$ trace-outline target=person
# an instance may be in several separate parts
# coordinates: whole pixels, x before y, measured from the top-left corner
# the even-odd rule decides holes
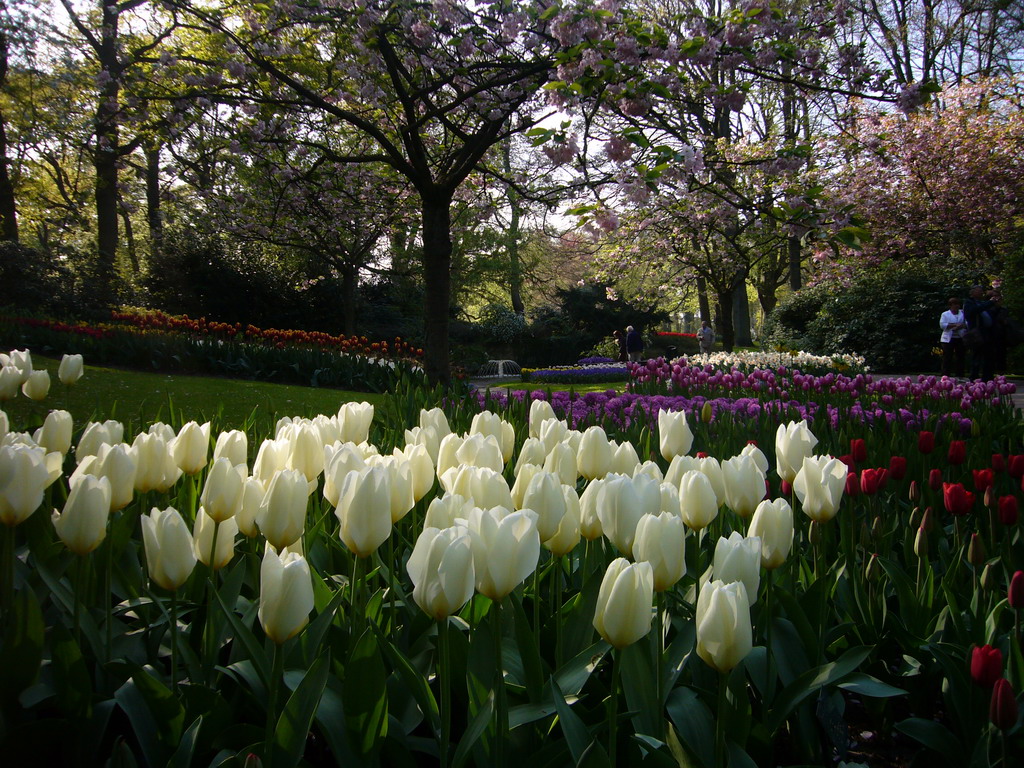
[[[627,355],[626,338],[622,331],[617,329],[613,332],[613,336],[616,342],[618,351],[616,360],[619,362],[624,362],[628,359]]]
[[[715,335],[707,320],[702,320],[702,325],[698,335],[700,352],[703,354],[710,354],[713,348]]]
[[[640,333],[631,325],[626,328],[626,347],[629,361],[634,362],[640,362],[644,348],[644,343]]]
[[[965,315],[961,308],[961,302],[957,297],[951,297],[948,302],[949,307],[941,314],[939,324],[942,332],[940,338],[940,345],[942,349],[942,375],[949,377],[956,376],[962,378],[965,374],[966,348],[963,341],[963,336],[967,328]]]
[[[982,285],[974,285],[970,290],[968,299],[964,306],[964,313],[968,328],[964,338],[971,350],[971,358],[970,375],[971,379],[980,378],[988,382],[993,378],[994,368],[993,310],[998,300],[998,295],[993,290],[986,293]],[[972,336],[976,341],[970,343]]]

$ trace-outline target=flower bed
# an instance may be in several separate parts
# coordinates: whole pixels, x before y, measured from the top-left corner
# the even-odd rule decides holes
[[[550,766],[580,764],[586,753],[613,756],[619,765],[678,764],[807,765],[925,759],[956,765],[1011,765],[1024,746],[1017,694],[1024,686],[1019,616],[1024,609],[1024,544],[1019,519],[1024,463],[1020,414],[996,397],[976,397],[961,411],[932,412],[912,426],[879,402],[874,420],[853,416],[848,395],[823,386],[814,405],[767,400],[643,395],[481,395],[427,410],[426,393],[402,390],[385,413],[357,403],[314,419],[282,419],[271,434],[243,434],[229,424],[154,424],[133,435],[116,422],[86,425],[81,414],[53,411],[32,435],[0,413],[0,616],[5,714],[5,759],[20,765],[23,752],[46,764],[188,763],[492,765],[529,759]],[[28,374],[30,358],[22,352],[0,361],[9,375]],[[788,419],[800,407],[812,417],[810,425]]]
[[[522,377],[523,382],[561,384],[586,384],[600,382],[612,383],[629,381],[630,373],[626,363],[604,362],[590,364],[582,364],[574,366],[562,366],[540,369],[523,368]]]
[[[0,341],[15,347],[28,346],[43,354],[58,355],[68,352],[83,354],[94,364],[123,366],[147,370],[230,376],[237,378],[350,389],[355,391],[380,392],[392,390],[399,376],[421,377],[417,350],[397,339],[392,343],[298,331],[268,330],[165,315],[158,312],[115,313],[112,322],[94,326],[64,323],[47,319],[0,317]]]

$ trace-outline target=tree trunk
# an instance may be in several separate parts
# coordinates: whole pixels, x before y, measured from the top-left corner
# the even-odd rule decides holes
[[[18,242],[18,232],[15,193],[10,178],[9,169],[8,146],[5,127],[5,119],[0,111],[0,239]],[[4,32],[0,30],[0,87],[5,86],[8,72],[8,38]]]
[[[510,187],[508,193],[508,201],[510,208],[510,221],[506,237],[506,246],[509,262],[509,280],[510,298],[513,310],[517,315],[524,316],[525,309],[521,294],[522,281],[521,266],[519,254],[520,238],[520,226],[521,210],[519,197],[515,190]],[[511,140],[506,140],[503,145],[503,157],[505,174],[511,175]]]
[[[102,301],[109,301],[113,296],[116,256],[119,236],[118,223],[118,180],[119,138],[118,126],[119,94],[118,78],[120,74],[116,51],[118,12],[116,5],[102,5],[101,39],[98,54],[100,68],[110,76],[100,89],[99,103],[96,112],[94,164],[95,168],[95,200],[97,220],[97,285]]]
[[[794,236],[787,237],[789,281],[790,287],[794,292],[800,290],[802,286],[801,261],[801,244],[800,239]]]
[[[150,264],[159,263],[163,253],[164,241],[164,231],[160,200],[160,148],[159,144],[148,145],[145,151],[146,165],[145,177],[146,181],[147,216],[150,234]]]
[[[749,303],[746,287],[746,270],[738,270],[734,279],[731,298],[732,308],[731,314],[734,338],[733,343],[737,346],[752,346],[752,342]]]
[[[424,284],[424,367],[429,383],[449,384],[450,380],[449,341],[448,337],[450,310],[452,242],[451,237],[451,195],[435,191],[431,194],[422,193],[422,225]]]
[[[714,322],[711,311],[708,297],[706,279],[702,276],[698,275],[696,278],[696,283],[698,295],[699,312],[701,321],[706,321],[713,326]]]
[[[346,265],[341,269],[342,281],[342,315],[344,333],[350,336],[355,335],[356,331],[358,271],[356,267]]]
[[[134,275],[138,276],[140,269],[134,233],[130,216],[126,210],[121,209],[120,213],[124,228],[127,251],[131,267]]]
[[[723,349],[731,353],[735,346],[735,334],[733,322],[734,312],[733,302],[734,292],[731,288],[726,290],[715,290],[720,310],[719,323],[716,329],[722,341]]]

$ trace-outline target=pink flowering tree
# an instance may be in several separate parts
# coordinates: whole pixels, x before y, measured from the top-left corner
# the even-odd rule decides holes
[[[949,275],[963,269],[991,275],[1001,274],[1007,254],[1019,246],[1024,230],[1024,156],[1019,138],[1024,134],[1024,84],[1018,77],[970,84],[944,92],[937,109],[923,110],[907,116],[862,107],[849,135],[840,142],[838,149],[852,160],[831,181],[831,195],[838,202],[857,206],[867,221],[873,237],[861,250],[840,249],[838,265],[864,263],[877,265],[892,261],[917,261]]]

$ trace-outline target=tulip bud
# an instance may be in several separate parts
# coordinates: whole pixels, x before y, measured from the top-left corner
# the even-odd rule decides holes
[[[701,530],[713,521],[718,516],[718,505],[716,496],[710,480],[705,474],[697,470],[691,470],[683,475],[680,481],[680,513],[683,520],[690,529],[697,531]]]
[[[927,455],[934,451],[935,444],[935,436],[933,432],[927,431],[920,431],[918,438],[918,448],[919,452]]]
[[[69,550],[82,557],[96,549],[105,537],[110,508],[111,487],[108,479],[85,475],[73,484],[62,513],[53,515],[54,528],[62,541]]]
[[[192,535],[178,511],[170,507],[163,510],[153,508],[150,514],[141,516],[143,539],[147,565],[151,580],[165,589],[172,591],[183,585],[193,571],[196,561]]]
[[[861,482],[860,478],[856,472],[852,470],[848,472],[845,485],[845,494],[849,497],[854,498],[861,494]]]
[[[741,451],[741,455],[749,455],[764,475],[767,475],[769,468],[769,463],[767,458],[757,445],[755,441],[749,441]]]
[[[234,465],[247,465],[248,441],[245,432],[238,430],[230,430],[219,434],[216,441],[213,454],[214,463],[221,458],[226,458]]]
[[[344,544],[359,558],[370,557],[390,535],[392,530],[391,476],[383,466],[373,466],[358,472],[351,472],[344,480],[335,514],[340,523],[339,535]]]
[[[986,558],[986,551],[982,540],[978,533],[972,534],[968,548],[968,561],[977,568],[983,564]]]
[[[749,610],[750,602],[742,582],[725,583],[716,580],[704,586],[700,593],[696,610],[697,653],[711,667],[722,673],[729,672],[743,660],[752,649],[752,631]]]
[[[922,515],[921,522],[921,527],[924,527],[926,531],[930,533],[934,526],[934,514],[931,507],[927,507]]]
[[[536,399],[531,402],[528,420],[529,428],[529,437],[538,438],[540,435],[541,424],[549,419],[554,420],[558,419],[550,402],[542,399]]]
[[[515,438],[514,430],[511,424],[503,420],[496,414],[486,410],[474,415],[469,432],[469,436],[477,434],[494,437],[502,457],[502,464],[507,463],[511,458],[514,450]]]
[[[556,473],[562,485],[570,485],[575,487],[578,477],[578,470],[576,454],[567,443],[558,443],[553,447],[543,463],[544,471]],[[628,442],[624,444],[633,448]]]
[[[193,536],[194,550],[197,558],[212,570],[216,571],[227,565],[234,556],[234,539],[238,532],[237,522],[232,517],[221,523],[215,522],[201,506],[197,513]],[[214,534],[216,530],[216,544],[214,544]]]
[[[1000,453],[996,453],[991,455],[991,468],[993,472],[1000,473],[1006,471],[1006,462],[1004,456]]]
[[[314,609],[314,593],[308,564],[304,557],[293,553],[286,553],[280,556],[269,546],[264,553],[260,575],[260,598],[258,616],[265,633],[272,641],[279,645],[299,633],[308,622],[309,613]]]
[[[48,371],[44,370],[32,371],[22,385],[22,391],[25,396],[37,402],[44,400],[48,394],[50,386],[50,379]]]
[[[990,720],[999,729],[1005,731],[1015,726],[1018,719],[1018,707],[1015,694],[1011,683],[1005,678],[1001,678],[994,683],[990,707]]]
[[[603,535],[603,531],[598,513],[598,506],[601,490],[605,481],[606,480],[593,480],[588,483],[580,497],[580,532],[582,537],[588,541],[594,541]]]
[[[617,475],[610,475],[605,478],[597,505],[597,511],[604,534],[624,556],[631,557],[637,523],[644,514],[657,514],[660,510],[660,486],[651,478],[647,476],[633,478]]]
[[[702,407],[701,414],[701,423],[710,424],[713,418],[713,407],[711,401],[705,401]]]
[[[889,477],[895,481],[901,481],[907,475],[907,461],[906,457],[896,456],[891,457],[888,472]]]
[[[854,461],[858,463],[862,463],[866,461],[868,456],[867,448],[865,440],[862,438],[855,438],[850,440],[850,453]]]
[[[84,363],[82,354],[64,354],[58,368],[58,377],[61,383],[65,386],[70,386],[76,383],[82,377],[84,370]]]
[[[300,538],[304,530],[309,488],[307,480],[300,470],[284,470],[276,472],[268,485],[255,522],[271,546],[280,551]]]
[[[913,503],[919,501],[921,496],[920,487],[917,480],[913,480],[910,484],[908,494],[908,499]]]
[[[946,510],[955,516],[960,516],[969,512],[973,506],[974,502],[974,494],[967,491],[962,484],[956,483],[943,483],[943,497]]]
[[[374,405],[364,402],[347,402],[340,407],[337,415],[340,433],[339,438],[341,442],[351,442],[357,444],[367,442],[370,428],[374,415]],[[441,434],[439,427],[444,416],[443,412],[440,412],[440,417],[432,421],[439,434]],[[421,410],[421,421],[423,416]]]
[[[565,501],[566,510],[561,520],[554,536],[543,542],[543,546],[547,549],[556,557],[561,557],[567,555],[574,550],[581,538],[580,525],[580,500],[573,486],[563,485],[562,490]]]
[[[652,621],[653,571],[651,564],[646,562],[631,564],[624,558],[616,558],[607,568],[600,587],[593,623],[595,628],[606,642],[620,650],[645,636],[650,630]]]
[[[996,501],[994,487],[990,486],[985,489],[983,500],[983,504],[986,508],[990,508],[994,506]]]
[[[1007,461],[1007,472],[1010,477],[1014,479],[1020,479],[1024,478],[1024,454],[1018,454],[1016,455],[1010,455]]]
[[[199,502],[214,521],[221,522],[235,515],[241,505],[243,485],[246,473],[245,464],[234,466],[229,458],[223,457],[214,461],[212,468],[207,476]]]
[[[686,574],[685,551],[685,529],[682,519],[674,514],[664,512],[657,515],[647,514],[640,518],[636,528],[633,551],[636,561],[650,563],[653,570],[654,591],[659,592],[669,589]]]
[[[192,420],[183,426],[170,446],[170,450],[174,460],[183,473],[190,475],[198,474],[206,465],[209,452],[210,423],[206,422],[201,426]]]
[[[974,483],[975,491],[979,492],[983,492],[994,484],[994,472],[990,469],[973,469],[972,474]]]
[[[966,445],[965,441],[959,440],[953,440],[950,444],[947,459],[949,464],[954,465],[959,465],[963,464],[966,458]]]
[[[22,383],[22,378],[21,371],[12,365],[2,365],[0,368],[0,401],[8,401],[14,399],[17,395],[18,390]]]
[[[921,559],[927,559],[929,548],[927,533],[923,528],[918,528],[915,536],[914,545],[914,551],[916,556]]]
[[[134,487],[137,492],[166,491],[181,477],[182,472],[175,463],[164,435],[157,432],[137,434],[131,448],[132,456],[136,464]]]
[[[803,458],[803,463],[793,482],[793,489],[801,503],[804,513],[814,521],[826,522],[832,519],[838,511],[847,478],[847,468],[837,459],[825,456]]]
[[[256,520],[266,494],[265,488],[260,480],[251,477],[244,480],[242,485],[241,500],[239,507],[234,517],[241,533],[248,538],[252,538],[258,535],[259,529]]]
[[[941,490],[943,486],[943,478],[942,471],[938,468],[929,470],[929,476],[928,483],[931,490],[936,491]]]
[[[661,452],[666,461],[671,461],[675,456],[688,454],[692,448],[693,436],[688,424],[685,411],[679,411],[673,412],[661,409],[658,413],[658,421],[659,443]]]
[[[747,519],[752,516],[765,495],[765,477],[752,458],[741,454],[721,464],[724,482],[726,504],[740,517]]]
[[[13,445],[0,446],[0,522],[10,527],[17,525],[24,521],[42,504],[44,491],[51,483],[48,457],[43,448],[17,444]],[[59,454],[49,454],[60,459]]]
[[[879,577],[881,570],[877,554],[872,554],[865,569],[865,578],[869,581],[875,581]]]
[[[612,462],[609,472],[611,474],[619,474],[631,477],[635,474],[640,465],[640,461],[637,452],[631,443],[627,441],[616,446],[613,452]]]
[[[511,512],[500,507],[487,509],[474,508],[466,522],[472,536],[477,591],[493,600],[501,600],[520,584],[536,568],[540,550],[540,542],[536,524],[536,514],[529,510]]]
[[[812,434],[805,421],[779,425],[776,434],[776,470],[782,480],[793,483],[802,466],[805,458],[811,457],[814,447],[819,440]],[[846,473],[844,468],[842,479],[844,484]]]
[[[473,595],[475,579],[472,539],[470,532],[466,527],[459,525],[441,530],[433,527],[426,527],[418,538],[407,564],[407,570],[414,586],[413,598],[423,611],[436,621],[440,621],[459,611]]]
[[[613,455],[613,450],[603,429],[597,425],[587,429],[582,436],[577,453],[577,462],[580,475],[589,480],[603,478],[608,472],[611,466]]]
[[[1002,654],[1000,650],[986,644],[980,647],[975,646],[972,651],[970,667],[970,674],[974,683],[982,687],[992,687],[996,681],[1001,678],[1003,673],[1002,662]]]
[[[761,563],[764,568],[772,570],[782,565],[788,556],[793,541],[794,525],[792,508],[785,499],[778,498],[772,501],[764,500],[758,505],[748,529],[747,536],[751,538],[759,538],[761,542]],[[716,579],[721,577],[716,573]]]
[[[758,537],[746,538],[734,530],[728,538],[721,537],[716,544],[713,562],[713,578],[724,583],[743,581],[751,605],[756,601],[759,585],[761,558],[761,541]]]
[[[553,537],[557,531],[562,518],[566,510],[565,498],[562,492],[562,485],[558,476],[551,472],[540,471],[533,476],[523,498],[522,508],[533,510],[538,515],[537,525],[540,538],[542,543]]]
[[[811,544],[816,547],[821,543],[822,537],[822,529],[823,523],[819,523],[818,521],[812,521],[809,527],[808,534],[808,539]]]
[[[997,576],[995,572],[994,563],[988,563],[984,567],[980,581],[981,588],[986,591],[991,591],[996,585]]]
[[[911,513],[909,520],[910,528],[915,529],[921,526],[920,525],[922,520],[922,513],[920,507],[914,507]]]
[[[1017,570],[1011,578],[1007,594],[1008,604],[1013,608],[1018,610],[1024,607],[1024,571]]]
[[[528,437],[521,448],[517,461],[514,468],[514,474],[518,477],[524,466],[529,465],[544,466],[546,462],[547,454],[546,448],[539,438],[533,437]]]

